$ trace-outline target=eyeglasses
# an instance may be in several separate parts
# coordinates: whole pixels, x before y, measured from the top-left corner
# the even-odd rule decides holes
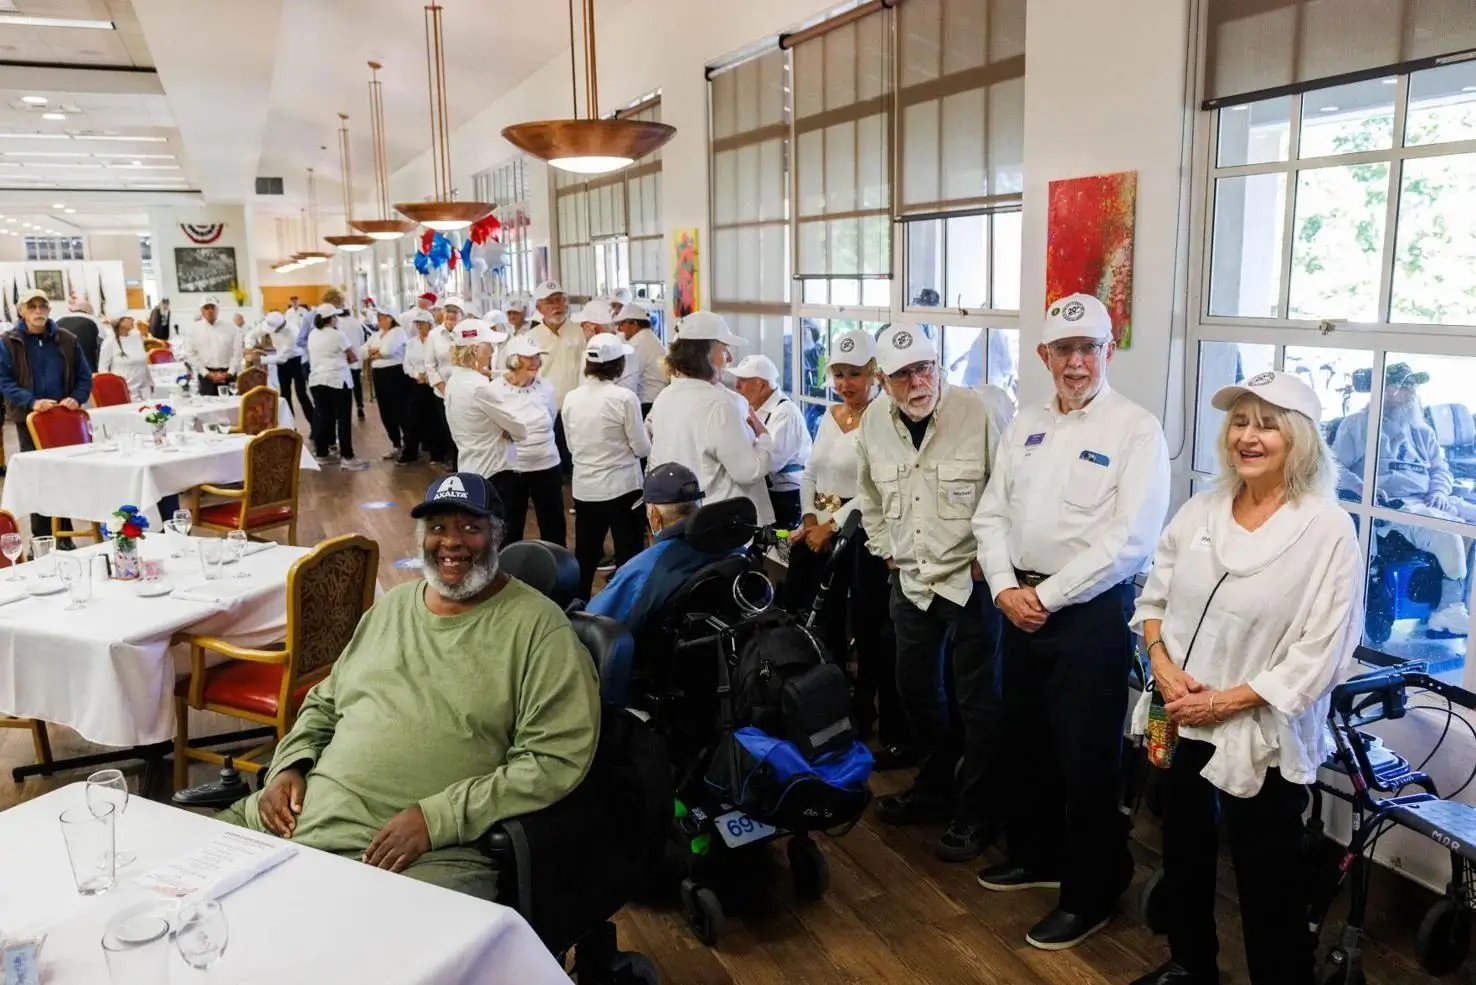
[[[1078,355],[1085,359],[1098,357],[1108,343],[1099,341],[1077,342],[1058,341],[1049,343],[1046,347],[1050,355],[1057,360],[1068,360],[1074,355]]]
[[[935,374],[938,365],[932,361],[925,361],[906,366],[895,372],[887,374],[887,379],[893,384],[902,384],[915,377],[930,378]]]

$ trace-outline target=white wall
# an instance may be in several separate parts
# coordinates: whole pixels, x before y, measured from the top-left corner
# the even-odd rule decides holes
[[[213,206],[190,208],[162,208],[150,210],[149,214],[154,262],[157,270],[161,295],[170,299],[175,321],[182,325],[193,318],[206,294],[181,292],[176,278],[174,249],[199,246],[188,238],[180,227],[182,223],[199,224],[226,223],[221,237],[209,246],[234,247],[238,284],[247,294],[247,307],[255,303],[257,281],[254,246],[246,208],[238,206]],[[228,291],[220,291],[217,296],[222,309],[229,310],[236,306]]]

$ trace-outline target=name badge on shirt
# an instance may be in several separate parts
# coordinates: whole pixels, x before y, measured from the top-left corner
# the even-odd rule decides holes
[[[1088,450],[1083,450],[1078,457],[1082,460],[1087,461],[1097,465],[1105,467],[1110,464],[1110,458],[1102,453]]]
[[[1028,435],[1024,443],[1025,447],[1033,447],[1041,445],[1044,441],[1046,436],[1046,432],[1039,432]]]
[[[947,490],[947,497],[950,505],[961,506],[972,506],[974,499],[974,490],[970,487],[952,487]]]
[[[1192,544],[1192,548],[1196,550],[1206,550],[1212,548],[1212,542],[1210,532],[1207,526],[1200,529]]]

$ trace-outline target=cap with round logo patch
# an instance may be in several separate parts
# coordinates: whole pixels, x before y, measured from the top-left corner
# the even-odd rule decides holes
[[[882,373],[890,375],[909,365],[937,360],[937,352],[933,343],[919,326],[909,325],[897,325],[884,329],[878,336],[875,347],[875,358]]]
[[[1320,401],[1313,389],[1300,377],[1295,374],[1276,371],[1268,371],[1257,374],[1242,382],[1222,387],[1214,393],[1211,403],[1214,408],[1224,411],[1229,410],[1242,395],[1251,394],[1278,408],[1298,412],[1310,419],[1315,424],[1320,424],[1322,417],[1322,409]]]
[[[1107,308],[1096,296],[1080,293],[1058,299],[1049,306],[1042,330],[1041,343],[1048,345],[1054,342],[1072,338],[1084,338],[1099,342],[1113,341],[1112,318]]]
[[[868,333],[859,329],[854,329],[842,333],[834,337],[831,342],[829,356],[829,363],[858,367],[865,367],[875,358],[876,350],[875,339]]]

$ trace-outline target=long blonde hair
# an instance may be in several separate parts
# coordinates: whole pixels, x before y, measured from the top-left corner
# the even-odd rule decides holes
[[[1280,432],[1287,444],[1287,454],[1284,469],[1285,494],[1287,502],[1295,503],[1307,496],[1333,496],[1336,472],[1330,451],[1322,436],[1319,424],[1301,413],[1276,407],[1254,394],[1244,393],[1226,412],[1221,425],[1217,447],[1220,470],[1218,484],[1234,496],[1244,488],[1244,482],[1234,468],[1230,445],[1230,433],[1236,413],[1245,413],[1255,426],[1272,428]]]

